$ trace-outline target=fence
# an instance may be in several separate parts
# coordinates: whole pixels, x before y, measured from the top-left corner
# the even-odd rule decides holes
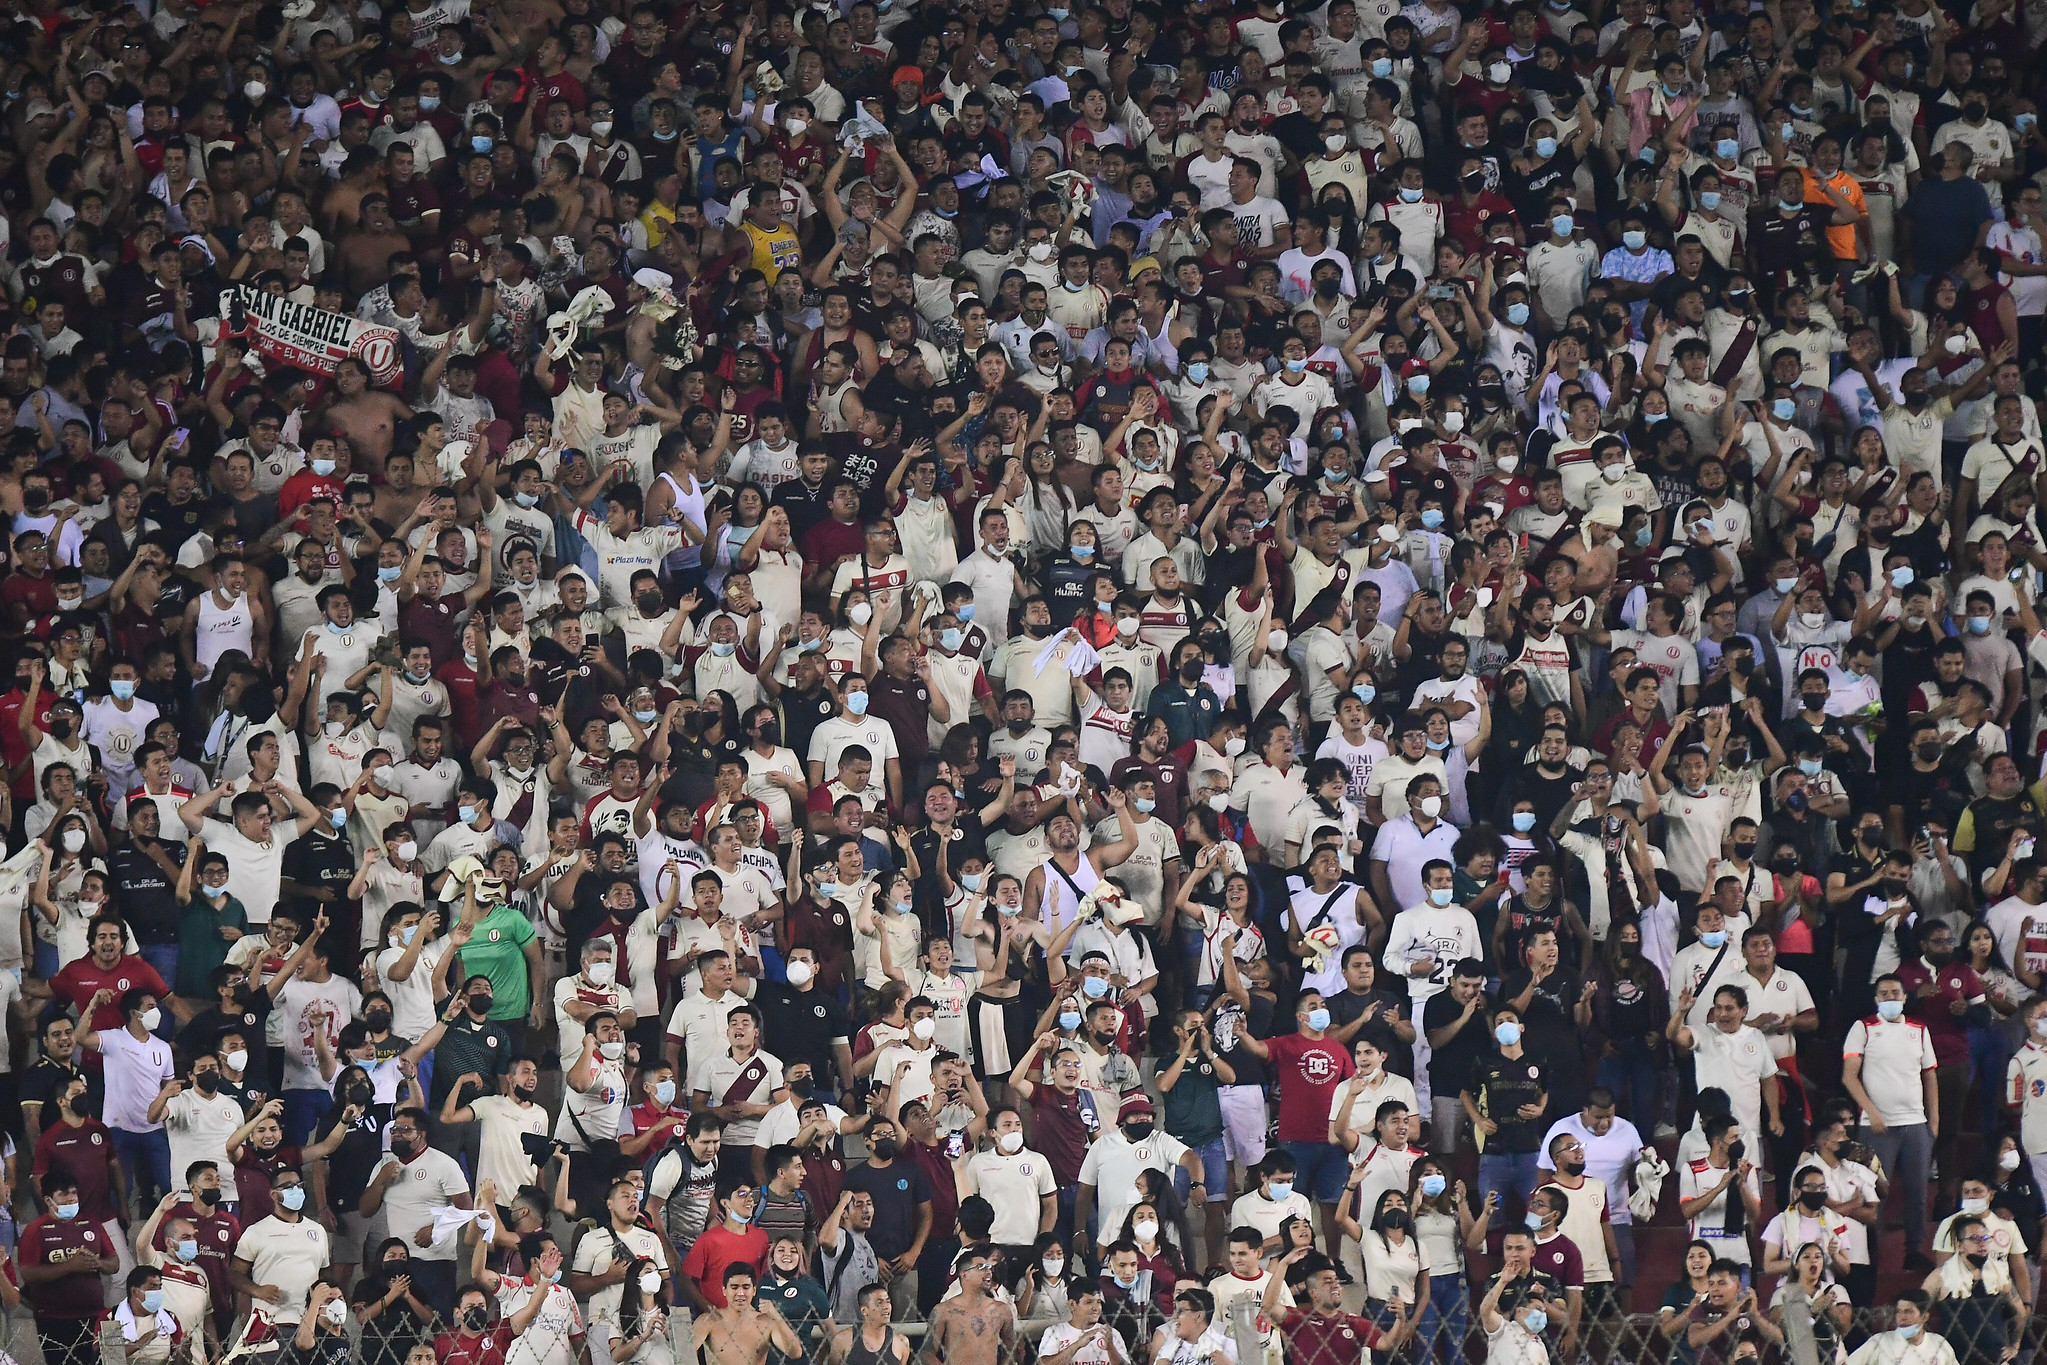
[[[1566,1360],[1556,1354],[1561,1324],[1549,1330],[1552,1359],[1559,1365],[1678,1365],[1685,1359],[1659,1328],[1656,1313],[1638,1312],[1600,1318],[1584,1325],[1576,1360]],[[352,1359],[362,1365],[406,1365],[415,1345],[431,1350],[446,1326],[431,1314],[423,1319],[401,1307],[390,1321],[391,1308],[365,1323],[353,1309],[343,1324]],[[1460,1350],[1448,1324],[1438,1320],[1432,1340],[1418,1335],[1393,1357],[1375,1356],[1375,1365],[1459,1365],[1486,1359],[1485,1337],[1473,1315]],[[628,1358],[636,1365],[694,1365],[697,1324],[685,1308],[667,1314],[665,1340],[656,1339]],[[0,1335],[0,1365],[60,1365],[56,1357],[46,1357],[26,1305],[9,1316]],[[517,1356],[527,1362],[578,1361],[574,1340],[537,1322],[527,1331]],[[1848,1350],[1892,1326],[1892,1307],[1857,1306],[1842,1345]],[[1037,1339],[1056,1319],[1034,1315],[1020,1321],[1016,1349],[1000,1358],[997,1365],[1031,1365],[1037,1358]],[[800,1331],[807,1352],[800,1365],[831,1365],[831,1333],[842,1324],[823,1321]],[[1256,1365],[1260,1358],[1256,1328],[1242,1316],[1224,1315],[1224,1327],[1236,1340],[1240,1365]],[[2018,1354],[2020,1361],[2031,1360],[2047,1342],[2047,1324],[2036,1314],[2028,1323]],[[1131,1357],[1141,1365],[1149,1359],[1148,1338],[1162,1320],[1153,1310],[1127,1334],[1137,1340]],[[101,1335],[101,1365],[129,1365],[115,1328]],[[586,1322],[592,1365],[605,1365],[603,1328]],[[199,1365],[220,1359],[200,1341],[173,1358]],[[928,1328],[921,1322],[900,1322],[892,1329],[918,1349]],[[274,1350],[243,1356],[244,1365],[273,1365],[282,1352]],[[1789,1365],[1789,1356],[1779,1348],[1764,1347],[1763,1365]],[[792,1365],[790,1358],[774,1351],[769,1365]],[[490,1330],[496,1333],[504,1321],[495,1315]],[[1638,1286],[1638,1294],[1655,1294],[1655,1287]],[[1957,1355],[1967,1362],[1972,1353],[1958,1348]],[[1945,1326],[1936,1311],[1935,1330]],[[718,1365],[752,1365],[748,1362],[722,1362]],[[277,1344],[289,1342],[289,1328]]]

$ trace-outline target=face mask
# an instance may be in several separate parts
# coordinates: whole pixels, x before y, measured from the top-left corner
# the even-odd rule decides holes
[[[1495,1030],[1495,1038],[1501,1046],[1513,1046],[1519,1042],[1521,1035],[1521,1026],[1516,1022],[1509,1020],[1498,1024]]]
[[[187,1238],[179,1241],[176,1246],[176,1252],[180,1260],[190,1263],[196,1261],[199,1251],[197,1239]]]
[[[1631,230],[1623,233],[1623,244],[1629,251],[1640,251],[1645,247],[1647,242],[1646,233],[1640,230]]]
[[[865,715],[868,709],[869,701],[868,695],[864,690],[847,694],[844,698],[844,705],[847,712],[856,717]]]
[[[1431,385],[1430,375],[1419,374],[1407,379],[1407,388],[1411,395],[1419,397],[1427,393]]]
[[[1627,470],[1624,464],[1617,463],[1601,467],[1600,472],[1603,479],[1610,484],[1617,484],[1626,478]]]
[[[1294,1187],[1292,1181],[1274,1181],[1269,1185],[1270,1198],[1275,1202],[1282,1202],[1291,1196]]]
[[[1536,822],[1535,812],[1517,812],[1512,813],[1511,821],[1513,828],[1520,833],[1528,833],[1533,829]]]
[[[1703,191],[1699,196],[1700,207],[1708,211],[1716,211],[1722,203],[1722,194],[1717,191]]]
[[[626,1045],[621,1041],[599,1043],[598,1052],[606,1060],[617,1060],[623,1057]]]
[[[1106,996],[1109,988],[1108,982],[1098,977],[1083,977],[1082,984],[1083,993],[1091,999],[1100,999]]]
[[[1402,187],[1399,191],[1399,196],[1402,201],[1408,203],[1416,203],[1421,201],[1424,193],[1423,189]]]
[[[1309,1012],[1307,1019],[1309,1027],[1318,1031],[1328,1029],[1331,1019],[1331,1014],[1326,1008],[1318,1007]]]
[[[638,1279],[639,1286],[644,1294],[654,1294],[659,1292],[662,1282],[659,1272],[655,1270],[650,1269],[642,1272]]]
[[[1542,1229],[1544,1222],[1543,1216],[1531,1210],[1525,1214],[1524,1223],[1531,1232],[1538,1232]]]
[[[1441,797],[1432,795],[1422,798],[1418,804],[1420,812],[1423,816],[1433,819],[1440,815],[1442,807]]]
[[[1907,1341],[1913,1340],[1919,1333],[1921,1329],[1919,1324],[1899,1325],[1896,1330],[1900,1337]]]
[[[1877,1003],[1877,1011],[1881,1019],[1887,1022],[1894,1022],[1902,1017],[1904,1010],[1904,1002],[1899,1000],[1884,1000]]]
[[[431,112],[437,110],[441,104],[441,100],[439,96],[420,95],[418,99],[418,106],[422,112]]]
[[[1095,552],[1095,547],[1087,545],[1069,544],[1069,553],[1075,559],[1084,561],[1092,558]],[[1137,618],[1128,618],[1134,623]]]
[[[1430,508],[1424,510],[1421,515],[1422,524],[1427,529],[1434,530],[1440,528],[1444,521],[1444,514],[1438,509]]]
[[[2021,1159],[2020,1153],[2016,1150],[2011,1150],[2001,1153],[1999,1160],[1999,1166],[2002,1171],[2009,1172],[2015,1171],[2020,1163]]]
[[[159,1289],[145,1291],[142,1306],[146,1313],[153,1315],[159,1312],[163,1305],[163,1292]]]
[[[1122,1130],[1128,1140],[1134,1143],[1140,1143],[1152,1136],[1155,1130],[1155,1124],[1151,1122],[1132,1122],[1122,1126]]]
[[[124,701],[130,700],[134,697],[137,685],[134,680],[111,680],[110,689],[113,695],[117,700]]]
[[[1047,1257],[1040,1264],[1046,1277],[1050,1280],[1057,1280],[1063,1278],[1066,1263],[1063,1259]]]
[[[221,1056],[220,1060],[229,1071],[240,1073],[246,1066],[250,1054],[245,1050],[237,1049]]]
[[[929,1018],[916,1020],[911,1027],[912,1034],[920,1040],[928,1040],[935,1035],[935,1021]]]
[[[1209,363],[1205,361],[1196,361],[1188,364],[1185,368],[1185,376],[1189,382],[1198,385],[1206,383],[1210,375],[1211,371]]]
[[[1430,1174],[1423,1177],[1420,1184],[1421,1191],[1425,1197],[1433,1198],[1442,1195],[1447,1187],[1447,1182],[1444,1176],[1436,1174]]]
[[[297,1212],[303,1208],[305,1201],[305,1192],[303,1186],[294,1186],[278,1191],[276,1197],[276,1202],[289,1211]]]
[[[1526,324],[1530,316],[1530,309],[1528,304],[1517,302],[1509,305],[1506,310],[1507,319],[1510,325],[1519,328]]]
[[[1223,792],[1217,792],[1209,797],[1207,803],[1211,809],[1219,813],[1225,812],[1228,808],[1228,794]]]
[[[1546,1312],[1541,1309],[1530,1309],[1526,1316],[1525,1328],[1532,1335],[1539,1335],[1547,1328],[1548,1320]]]
[[[1448,907],[1452,902],[1454,892],[1452,888],[1439,888],[1429,888],[1428,899],[1430,903],[1438,908]],[[1532,821],[1532,813],[1529,813]]]
[[[332,1327],[339,1328],[347,1317],[347,1310],[342,1300],[337,1298],[328,1302],[323,1311],[323,1316]],[[428,101],[423,97],[420,101],[423,107]]]
[[[1296,374],[1304,372],[1306,365],[1305,359],[1297,359],[1289,358],[1283,361],[1287,372]]]
[[[1183,684],[1192,687],[1201,681],[1203,670],[1203,663],[1198,659],[1190,659],[1183,663],[1178,672]]]
[[[1991,628],[1991,619],[1987,617],[1971,616],[1968,621],[1970,632],[1977,635],[1987,635]]]
[[[1082,1021],[1082,1017],[1078,1011],[1064,1011],[1058,1017],[1058,1023],[1061,1030],[1069,1033],[1078,1029]]]
[[[86,841],[86,835],[82,830],[70,829],[63,834],[61,841],[65,850],[70,853],[76,854],[84,848]]]

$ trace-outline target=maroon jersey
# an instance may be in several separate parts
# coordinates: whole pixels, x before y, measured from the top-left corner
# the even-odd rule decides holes
[[[78,1184],[81,1207],[78,1221],[104,1222],[115,1216],[110,1194],[109,1164],[112,1148],[110,1133],[98,1119],[88,1117],[77,1127],[60,1120],[45,1128],[36,1145],[32,1170],[37,1177],[59,1170]]]
[[[31,1222],[22,1232],[18,1252],[23,1265],[46,1265],[58,1261],[60,1253],[81,1250],[91,1254],[68,1261],[69,1274],[30,1287],[28,1293],[38,1318],[79,1320],[96,1318],[102,1310],[99,1258],[113,1259],[117,1253],[103,1228],[83,1215],[64,1221],[48,1214]]]

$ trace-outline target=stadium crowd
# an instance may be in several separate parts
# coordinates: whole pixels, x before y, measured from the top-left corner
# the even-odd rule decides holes
[[[909,1365],[1462,1365],[2000,1365],[2026,1357],[2047,1216],[2047,683],[2041,89],[2047,6],[1922,0],[1086,0],[8,0],[0,96],[0,515],[0,828],[0,1310],[29,1319],[45,1365],[270,1358],[291,1365],[677,1365]]]

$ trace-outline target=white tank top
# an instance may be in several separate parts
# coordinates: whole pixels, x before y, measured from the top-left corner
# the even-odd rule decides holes
[[[818,404],[821,434],[841,433],[851,430],[851,426],[843,414],[842,401],[847,392],[857,387],[853,379],[849,378],[836,387],[822,389]]]
[[[1042,865],[1044,877],[1044,893],[1040,911],[1041,922],[1055,935],[1079,914],[1079,901],[1074,889],[1076,885],[1083,894],[1091,891],[1101,880],[1088,857],[1083,853],[1069,885],[1068,875],[1048,856]]]
[[[222,654],[231,649],[239,649],[246,654],[252,652],[253,618],[246,593],[239,596],[226,608],[218,606],[215,592],[209,591],[201,597],[195,640],[195,661],[209,670]]]

